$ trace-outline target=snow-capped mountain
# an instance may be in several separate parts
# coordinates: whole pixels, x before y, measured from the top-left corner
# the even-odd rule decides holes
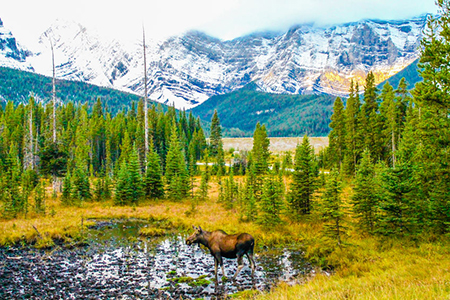
[[[147,42],[147,56],[149,88],[149,98],[164,103],[173,104],[178,108],[191,108],[205,101],[211,96],[226,93],[237,89],[252,81],[263,91],[277,93],[303,94],[308,93],[326,93],[336,95],[346,95],[351,78],[363,84],[366,73],[373,70],[378,83],[395,74],[418,58],[422,32],[426,22],[426,15],[408,20],[398,21],[367,20],[322,28],[311,25],[301,25],[293,27],[286,33],[259,33],[228,41],[224,41],[193,31],[158,42]],[[143,48],[139,41],[133,44],[125,44],[116,40],[105,39],[79,24],[72,22],[58,21],[39,37],[41,48],[32,54],[18,45],[11,33],[0,24],[0,66],[31,70],[48,76],[52,74],[50,39],[54,44],[57,78],[83,81],[143,95]]]
[[[9,30],[3,26],[2,20],[0,18],[0,66],[24,70],[33,70],[31,64],[26,61],[27,57],[33,54],[26,50],[21,46],[17,42],[15,38]]]

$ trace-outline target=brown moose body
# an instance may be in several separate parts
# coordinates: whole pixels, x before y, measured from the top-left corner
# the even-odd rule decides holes
[[[219,264],[222,269],[223,276],[226,276],[223,263],[223,257],[231,259],[237,258],[238,267],[233,279],[235,279],[243,267],[243,259],[244,255],[247,256],[251,266],[252,272],[252,276],[254,275],[255,265],[253,254],[255,241],[253,237],[248,233],[244,233],[229,235],[222,230],[210,232],[204,230],[200,227],[193,226],[195,232],[185,241],[189,245],[196,243],[203,245],[209,249],[214,258],[215,264],[215,276],[217,282],[217,269]]]

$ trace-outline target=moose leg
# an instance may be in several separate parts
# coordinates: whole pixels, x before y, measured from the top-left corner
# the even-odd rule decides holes
[[[216,282],[219,281],[216,279],[218,279],[217,275],[218,267],[218,262],[216,258],[214,256],[215,269],[215,273],[214,271]]]
[[[236,278],[239,272],[240,272],[243,267],[243,256],[241,255],[242,256],[238,256],[237,259],[238,265],[237,270],[233,278],[233,280],[236,280]]]
[[[220,265],[222,270],[223,276],[226,277],[225,271],[223,263],[223,260],[220,254],[215,254],[214,256],[216,264],[215,266],[216,274],[216,282],[217,280],[217,265]]]
[[[246,253],[247,257],[249,260],[251,266],[252,272],[252,277],[254,276],[255,266],[255,262],[253,257],[253,253],[247,253],[247,255]]]

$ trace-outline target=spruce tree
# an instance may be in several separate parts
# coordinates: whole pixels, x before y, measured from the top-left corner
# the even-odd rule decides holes
[[[408,84],[404,76],[400,81],[396,90],[395,89],[396,98],[396,102],[397,120],[396,122],[398,126],[397,129],[397,136],[396,138],[399,144],[401,139],[401,135],[404,129],[406,122],[406,117],[409,104],[412,99],[409,92],[408,88]]]
[[[283,186],[281,178],[282,177],[276,178],[272,176],[267,176],[263,186],[263,191],[261,199],[259,203],[259,208],[258,223],[267,228],[268,228],[281,224],[281,212],[283,205]]]
[[[382,145],[381,130],[378,113],[377,90],[375,83],[375,78],[373,72],[369,72],[366,78],[364,96],[364,103],[361,108],[362,113],[360,116],[359,126],[360,124],[359,130],[361,134],[364,139],[364,147],[370,150],[372,156],[376,159],[380,159],[381,154],[382,150],[381,149]]]
[[[222,132],[218,115],[217,110],[215,110],[211,121],[210,145],[210,156],[214,158],[218,155],[220,147],[223,151]]]
[[[311,211],[311,204],[314,192],[316,188],[316,172],[314,164],[314,153],[307,136],[305,134],[302,144],[297,146],[294,159],[294,171],[292,177],[288,199],[289,204],[295,217],[297,217],[302,214],[309,214]]]
[[[413,94],[419,109],[418,127],[416,133],[416,141],[421,144],[420,160],[415,160],[414,165],[421,171],[420,182],[416,183],[423,187],[422,191],[428,200],[431,214],[431,225],[436,232],[441,233],[449,232],[450,214],[448,207],[450,207],[450,169],[448,152],[450,152],[450,99],[450,83],[449,79],[450,69],[450,2],[446,0],[435,1],[439,9],[439,17],[429,17],[421,45],[421,56],[419,64],[421,71],[422,82],[417,83]]]
[[[36,213],[45,215],[46,211],[45,200],[45,188],[44,181],[40,180],[35,189],[34,198],[34,209]]]
[[[209,160],[209,153],[208,149],[205,149],[203,157],[204,157],[205,167],[202,173],[198,196],[199,199],[204,201],[208,198],[209,184],[210,179]]]
[[[358,122],[358,117],[360,110],[359,90],[358,85],[354,85],[353,80],[351,81],[349,98],[347,100],[345,112],[345,118],[346,150],[344,156],[344,169],[347,175],[353,175],[355,172],[355,170],[359,156],[361,145],[360,135],[358,131],[359,127]]]
[[[167,190],[167,194],[169,198],[179,200],[187,196],[189,189],[189,178],[187,172],[186,165],[182,151],[179,143],[179,139],[177,134],[177,130],[176,126],[172,126],[172,133],[171,133],[169,149],[167,153],[166,164],[166,172],[165,174],[168,185]]]
[[[62,193],[61,200],[64,205],[71,205],[72,203],[72,180],[71,176],[70,171],[67,171],[65,178],[64,176],[63,184],[63,188]]]
[[[382,101],[380,107],[380,116],[379,120],[381,124],[380,125],[382,129],[382,140],[384,141],[384,145],[381,157],[384,160],[388,162],[395,168],[396,155],[398,132],[398,116],[397,105],[395,100],[395,94],[392,86],[387,81],[383,88],[380,97]]]
[[[341,196],[342,190],[341,183],[339,179],[339,173],[336,171],[332,171],[327,181],[320,209],[320,212],[323,219],[326,222],[324,226],[325,235],[330,237],[335,240],[340,247],[342,243],[343,234],[345,234],[345,228],[343,224],[343,220],[344,214],[343,205]]]
[[[5,173],[3,178],[5,181],[5,188],[3,197],[5,202],[4,207],[3,216],[7,218],[12,218],[16,217],[18,213],[22,210],[22,200],[20,190],[19,191],[21,176],[21,165],[16,145],[13,141],[10,145],[8,154],[5,161]]]
[[[102,178],[97,178],[95,181],[94,186],[95,186],[94,190],[93,199],[94,201],[98,202],[102,201],[104,188],[103,189],[104,182]]]
[[[76,203],[80,204],[85,201],[90,200],[92,196],[91,193],[89,179],[88,175],[85,169],[81,165],[77,164],[72,176],[72,193],[71,197]]]
[[[129,183],[130,184],[129,189],[131,194],[129,200],[131,205],[136,205],[140,199],[144,196],[145,192],[143,186],[142,176],[140,172],[141,169],[139,161],[138,151],[136,145],[134,145],[132,152],[129,159],[128,166],[129,174],[130,178]]]
[[[399,163],[395,169],[385,167],[381,169],[381,174],[380,201],[378,205],[381,213],[379,219],[380,227],[377,231],[384,235],[390,235],[403,236],[418,232],[417,223],[417,216],[415,212],[414,202],[411,198],[414,184],[413,181],[413,173],[409,164]]]
[[[225,165],[223,145],[222,137],[222,133],[220,123],[220,121],[218,117],[217,110],[215,110],[211,121],[210,145],[209,155],[213,158],[214,164],[212,173],[221,176],[225,174]]]
[[[375,169],[372,161],[371,160],[370,152],[366,149],[363,153],[361,160],[357,170],[354,193],[351,199],[353,205],[352,209],[358,225],[363,230],[370,233],[374,233],[377,222],[378,214],[377,208],[378,202],[378,194],[375,177]]]
[[[130,179],[130,173],[127,166],[127,163],[124,159],[120,165],[116,181],[115,193],[114,200],[114,204],[117,205],[125,205],[129,203],[132,196],[131,194],[131,190],[129,189],[131,180]]]
[[[159,157],[154,148],[151,139],[150,141],[149,152],[147,158],[147,164],[144,182],[145,187],[144,188],[145,192],[145,196],[152,199],[159,198],[164,198],[164,187]]]
[[[234,207],[237,201],[239,191],[238,190],[238,186],[235,181],[233,171],[234,170],[230,169],[229,176],[224,181],[221,187],[221,193],[220,198],[226,209],[230,209]]]
[[[252,159],[252,164],[254,169],[255,175],[265,175],[268,171],[268,162],[270,155],[269,147],[270,145],[270,141],[267,135],[267,131],[265,125],[261,126],[259,122],[258,122],[255,129],[253,136]]]
[[[332,154],[332,158],[334,162],[334,164],[341,165],[343,161],[345,150],[346,143],[345,138],[346,138],[345,127],[345,122],[344,107],[341,98],[337,97],[334,103],[333,110],[333,114],[331,118],[330,126],[331,130],[329,134],[329,150]]]

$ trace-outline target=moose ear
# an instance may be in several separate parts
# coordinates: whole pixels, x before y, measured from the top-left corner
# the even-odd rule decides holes
[[[203,231],[201,227],[199,225],[198,229],[201,233]]]
[[[192,227],[194,230],[198,230],[197,229],[193,224]]]

